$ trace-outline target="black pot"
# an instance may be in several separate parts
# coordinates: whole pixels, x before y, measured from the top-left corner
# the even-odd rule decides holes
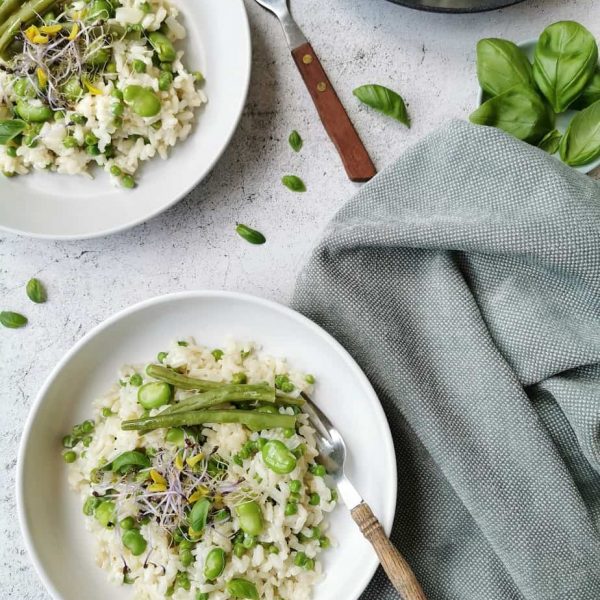
[[[390,0],[390,1],[412,8],[429,11],[453,13],[460,13],[479,12],[498,9],[507,6],[523,1],[521,0]]]

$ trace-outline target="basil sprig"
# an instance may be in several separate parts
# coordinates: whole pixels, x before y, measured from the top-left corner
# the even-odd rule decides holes
[[[583,91],[593,76],[598,62],[598,46],[592,34],[584,27],[578,23],[571,21],[562,21],[553,24],[546,28],[539,38],[534,55],[533,74],[537,86],[550,103],[556,113],[564,112],[578,97]]]
[[[562,140],[560,147],[560,154],[563,161],[567,164],[573,166],[582,166],[588,164],[600,156],[600,99],[593,104],[580,112],[572,119]]]
[[[18,119],[13,119],[9,120],[0,120],[0,145],[6,145],[24,131],[26,127],[25,121]]]
[[[368,84],[359,87],[353,90],[353,94],[363,103],[376,110],[399,121],[410,128],[410,119],[404,101],[400,95],[387,87],[376,84]]]
[[[289,189],[294,192],[306,192],[306,187],[303,181],[298,176],[294,175],[286,175],[282,177],[282,181],[283,185]]]
[[[300,135],[297,130],[293,130],[290,134],[288,140],[290,146],[295,152],[299,152],[303,145],[303,141]]]
[[[516,44],[507,40],[495,38],[487,38],[479,41],[477,45],[477,74],[481,88],[490,96],[495,96],[506,91],[515,85],[520,84],[533,85],[533,76],[532,67],[526,56]]]

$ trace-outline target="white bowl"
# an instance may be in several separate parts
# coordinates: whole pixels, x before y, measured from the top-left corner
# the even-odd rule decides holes
[[[565,132],[570,122],[578,111],[574,110],[568,110],[556,116],[556,127],[561,133]],[[517,44],[520,49],[525,53],[530,62],[533,62],[534,54],[538,39],[530,39]],[[577,167],[571,167],[584,174],[588,173],[600,166],[600,157],[589,164]],[[477,104],[479,106],[484,102],[484,91],[480,88],[478,93]],[[553,155],[557,160],[562,161],[558,152]]]
[[[132,191],[113,187],[108,176],[99,169],[95,169],[96,179],[40,172],[12,178],[0,177],[0,228],[16,233],[34,237],[57,239],[82,239],[115,233],[150,219],[174,204],[195,187],[210,171],[230,141],[242,113],[249,85],[251,66],[251,46],[249,26],[243,0],[173,0],[180,8],[188,33],[184,60],[189,69],[202,71],[207,79],[204,88],[209,103],[197,111],[197,123],[190,137],[176,147],[167,161],[156,158],[146,163],[140,171],[138,187]]]
[[[125,600],[131,597],[130,589],[109,584],[103,571],[94,564],[93,538],[86,530],[78,496],[68,489],[65,466],[61,454],[61,438],[74,424],[90,416],[92,400],[107,390],[114,381],[119,367],[124,364],[149,362],[171,340],[193,335],[198,342],[218,347],[226,337],[259,342],[267,353],[288,357],[293,367],[316,374],[317,382],[314,398],[345,437],[349,450],[348,475],[379,517],[389,534],[393,522],[397,488],[396,462],[390,430],[381,406],[368,380],[347,352],[327,333],[308,319],[281,305],[246,295],[215,291],[181,293],[156,298],[128,308],[98,326],[80,340],[55,368],[41,389],[28,418],[21,442],[17,472],[17,503],[22,531],[33,562],[45,586],[55,600]],[[326,579],[315,589],[314,600],[357,600],[379,565],[376,556],[342,504],[331,516],[331,536],[340,544],[325,553]]]

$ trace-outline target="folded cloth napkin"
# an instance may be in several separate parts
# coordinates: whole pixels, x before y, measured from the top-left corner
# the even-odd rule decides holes
[[[359,192],[334,218],[298,281],[293,306],[327,329],[351,352],[376,388],[392,428],[399,471],[397,512],[392,539],[412,565],[430,600],[600,600],[600,186],[557,160],[494,129],[454,121],[412,148]],[[398,597],[380,571],[361,599],[384,600]]]

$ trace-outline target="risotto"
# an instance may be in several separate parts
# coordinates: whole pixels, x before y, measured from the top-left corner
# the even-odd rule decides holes
[[[87,528],[95,538],[97,563],[115,585],[129,585],[134,599],[223,600],[234,598],[277,600],[310,600],[314,586],[323,576],[319,555],[331,545],[325,515],[336,507],[337,493],[327,485],[325,468],[319,463],[314,431],[302,409],[302,392],[312,392],[314,377],[290,370],[285,360],[264,355],[253,345],[230,342],[225,348],[210,349],[189,339],[173,342],[168,351],[159,353],[156,362],[142,368],[124,367],[115,386],[104,396],[95,401],[93,418],[75,426],[63,440],[71,487],[80,495]]]
[[[70,175],[91,174],[91,168],[97,165],[111,175],[113,183],[128,188],[135,186],[135,175],[141,163],[157,156],[166,159],[171,148],[189,136],[194,123],[196,109],[206,102],[206,96],[199,87],[203,79],[200,73],[187,71],[179,44],[186,36],[186,31],[179,19],[179,10],[167,0],[76,0],[70,3],[59,0],[30,0],[10,17],[15,20],[28,6],[47,9],[41,15],[35,10],[11,29],[0,23],[0,53],[5,52],[0,64],[0,171],[7,176],[23,175],[33,170],[48,170]]]

